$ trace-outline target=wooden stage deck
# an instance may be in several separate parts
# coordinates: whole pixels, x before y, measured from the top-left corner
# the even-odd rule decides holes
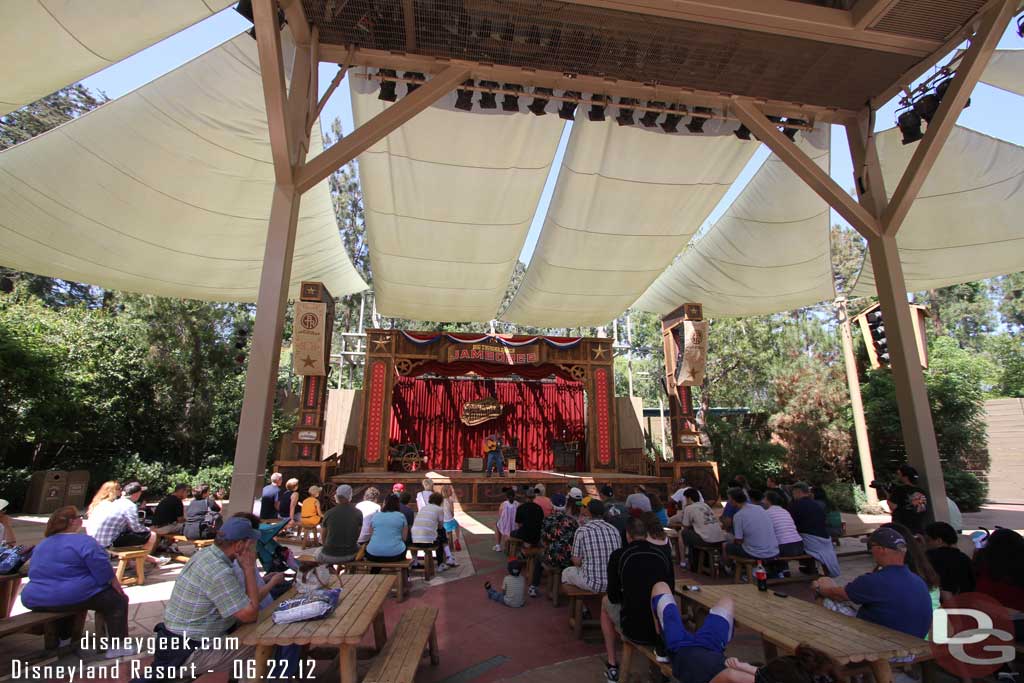
[[[428,476],[438,485],[452,484],[463,510],[493,510],[505,497],[503,490],[508,487],[544,483],[548,495],[567,492],[573,486],[583,489],[586,494],[596,494],[598,487],[607,484],[612,486],[617,497],[621,499],[634,492],[634,487],[639,484],[666,498],[672,481],[672,477],[658,477],[619,473],[599,473],[583,472],[567,473],[548,471],[521,471],[501,477],[493,476],[489,478],[478,472],[467,473],[455,470],[429,470],[414,472],[354,472],[335,475],[329,479],[336,484],[348,484],[353,487],[356,500],[360,500],[364,490],[370,486],[375,486],[383,493],[390,492],[394,483],[401,482],[413,496],[422,489],[421,481]]]

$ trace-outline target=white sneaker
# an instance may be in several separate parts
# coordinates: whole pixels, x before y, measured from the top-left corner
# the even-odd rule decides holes
[[[503,549],[501,545],[500,544],[496,544],[493,548],[494,551],[497,552],[502,552]]]
[[[107,650],[105,657],[107,659],[115,659],[123,657],[135,656],[138,652],[135,647],[127,647],[129,648]]]

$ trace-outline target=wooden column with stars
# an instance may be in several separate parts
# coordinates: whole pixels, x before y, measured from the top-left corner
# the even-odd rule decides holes
[[[334,300],[321,282],[302,282],[299,301],[295,305],[292,340],[293,370],[303,379],[298,424],[291,434],[291,452],[295,460],[319,462],[322,458],[327,396],[327,381],[330,370],[330,359],[335,311]]]

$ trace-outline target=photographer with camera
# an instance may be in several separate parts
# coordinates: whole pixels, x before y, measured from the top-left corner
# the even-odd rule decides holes
[[[870,485],[877,490],[880,498],[885,498],[889,505],[893,522],[902,524],[916,534],[923,534],[928,506],[928,499],[925,491],[916,485],[919,479],[917,470],[908,464],[903,464],[898,469],[899,484],[887,486],[877,481],[872,481]]]

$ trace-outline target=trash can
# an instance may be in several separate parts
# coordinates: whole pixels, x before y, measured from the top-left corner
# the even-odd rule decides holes
[[[66,486],[67,473],[63,471],[38,471],[33,473],[30,479],[30,485],[23,511],[28,514],[50,514],[64,505]]]
[[[66,485],[66,490],[63,505],[72,505],[78,508],[84,508],[86,504],[86,496],[90,478],[90,472],[87,470],[76,470],[67,472]]]

